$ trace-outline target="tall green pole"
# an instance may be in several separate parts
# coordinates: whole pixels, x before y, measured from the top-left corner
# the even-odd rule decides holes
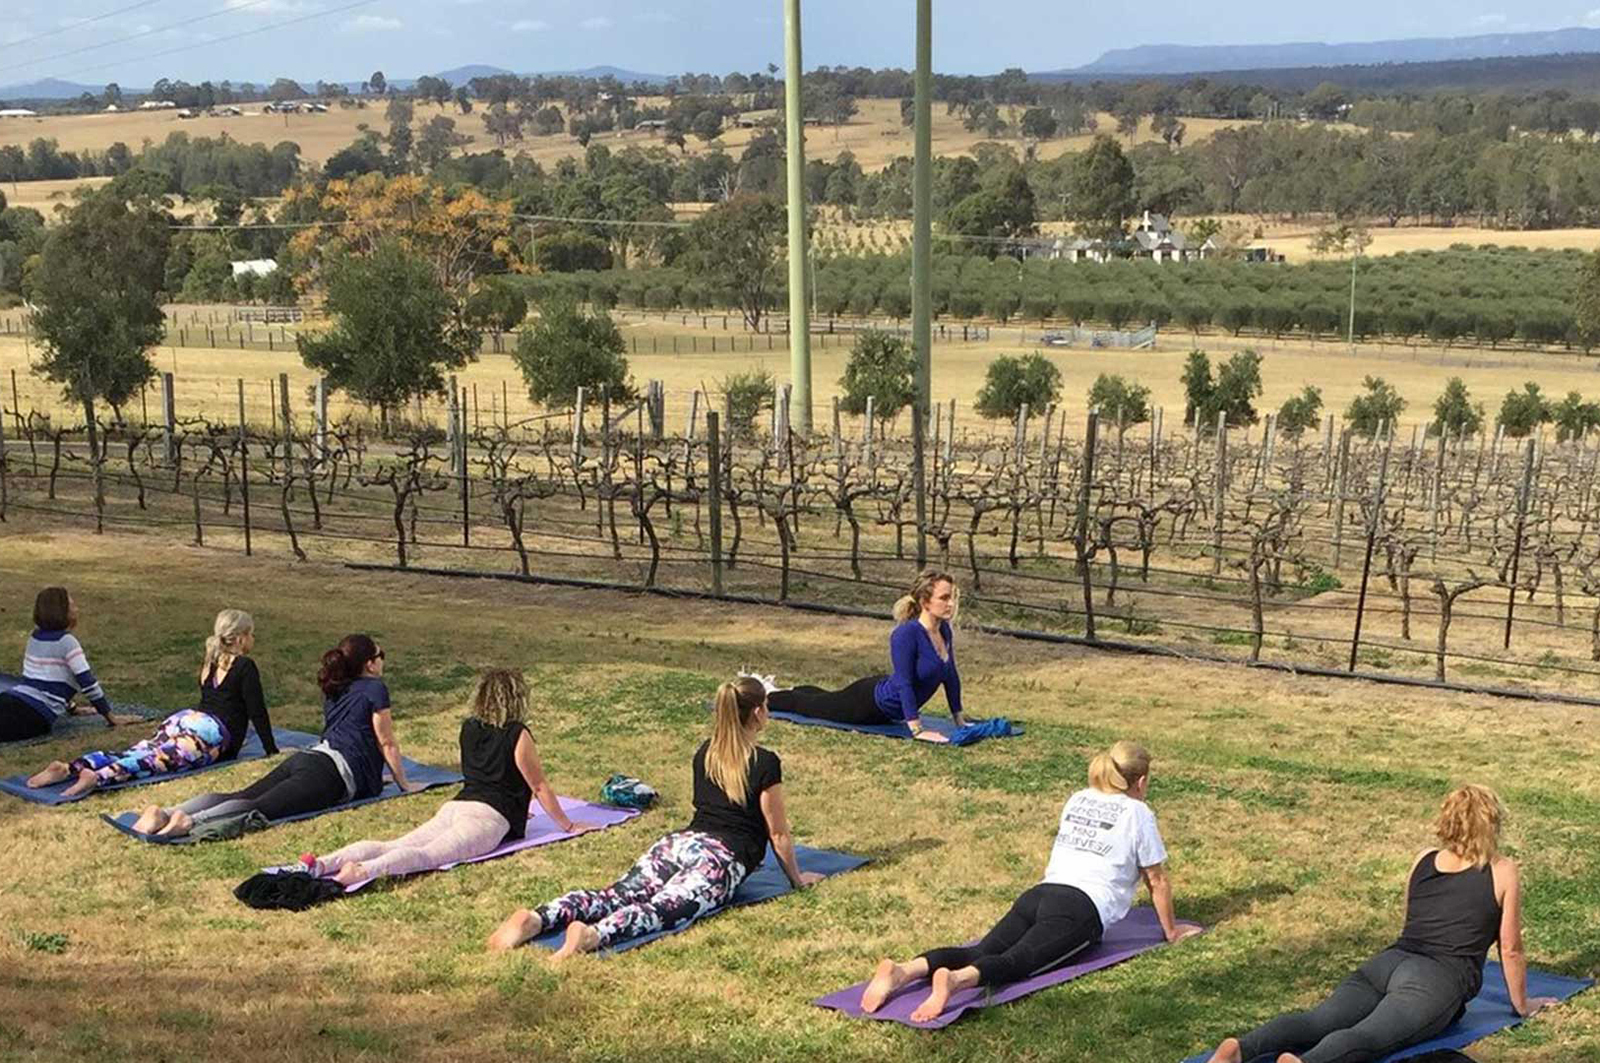
[[[914,118],[915,133],[913,250],[912,255],[912,338],[917,367],[916,374],[917,401],[925,416],[931,411],[931,377],[932,297],[931,286],[932,154],[931,105],[932,51],[931,0],[917,0]]]
[[[806,231],[804,134],[802,96],[802,60],[800,0],[785,0],[787,172],[789,240],[790,351],[791,355],[791,426],[803,436],[812,432],[811,372],[809,336],[810,326],[809,303],[807,296],[807,236]]]

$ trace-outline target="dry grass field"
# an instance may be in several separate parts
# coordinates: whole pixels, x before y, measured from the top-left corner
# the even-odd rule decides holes
[[[1401,423],[1402,435],[1432,418],[1432,404],[1450,376],[1461,376],[1492,416],[1505,393],[1532,379],[1558,398],[1573,389],[1593,398],[1600,390],[1600,359],[1561,354],[1372,344],[1359,344],[1353,355],[1345,344],[1244,338],[1215,334],[1200,336],[1198,344],[1218,358],[1249,346],[1264,354],[1262,411],[1274,410],[1308,383],[1322,388],[1327,410],[1342,414],[1369,374],[1392,382],[1409,404]],[[971,411],[991,359],[1038,349],[1063,370],[1063,403],[1071,422],[1081,418],[1086,394],[1099,373],[1117,373],[1152,388],[1154,404],[1165,407],[1169,427],[1181,419],[1184,399],[1179,375],[1195,339],[1183,331],[1168,332],[1152,351],[1037,348],[1038,327],[993,327],[988,341],[935,343],[933,389],[936,401],[957,400],[959,423],[972,428],[982,424]],[[635,312],[618,317],[624,336],[638,348],[628,361],[636,383],[658,378],[666,383],[670,423],[681,431],[695,388],[717,393],[721,380],[730,374],[765,367],[780,383],[788,379],[789,359],[784,337],[756,337],[756,352],[743,350],[750,337],[730,320],[731,331],[720,330],[721,317],[710,318],[711,329],[701,330],[698,317],[643,318]],[[237,418],[237,379],[245,379],[250,419],[265,424],[271,416],[269,382],[288,372],[293,406],[303,414],[308,408],[305,395],[316,379],[293,351],[211,349],[170,344],[159,348],[154,359],[158,369],[176,373],[180,414]],[[513,415],[533,413],[511,356],[486,353],[460,373],[460,381],[475,392],[483,421],[499,415],[505,395]],[[17,336],[0,336],[0,403],[12,407],[11,372],[15,369],[21,409],[64,410],[57,388],[28,373],[29,348]],[[825,419],[847,359],[850,336],[813,340],[813,390],[819,424]],[[329,408],[335,417],[349,409],[335,397]],[[717,354],[708,352],[713,339],[720,345]],[[179,307],[181,321],[193,310]],[[680,353],[667,353],[675,339]]]
[[[254,764],[52,810],[0,797],[0,830],[12,855],[0,894],[0,1042],[6,1059],[41,1061],[71,1055],[241,1062],[292,1051],[297,1059],[610,1061],[636,1057],[644,1043],[668,1058],[873,1061],[1086,1060],[1168,1063],[1285,1007],[1307,1004],[1397,932],[1402,876],[1444,791],[1464,779],[1498,786],[1514,813],[1507,844],[1525,866],[1527,951],[1537,965],[1580,976],[1600,968],[1599,848],[1600,782],[1587,766],[1600,752],[1592,711],[1302,679],[1178,661],[1120,659],[963,632],[962,666],[970,708],[1023,721],[1027,735],[959,751],[774,724],[763,740],[783,756],[789,804],[801,842],[872,856],[873,864],[804,894],[720,917],[647,949],[551,971],[536,952],[486,956],[481,939],[511,907],[618,874],[647,843],[689,816],[687,760],[705,731],[704,697],[741,662],[824,683],[879,667],[884,629],[879,623],[613,594],[369,574],[173,544],[155,536],[91,534],[12,520],[0,556],[0,641],[20,652],[32,588],[65,579],[82,605],[81,637],[113,697],[172,709],[189,698],[202,634],[216,608],[242,606],[257,616],[259,660],[276,724],[315,728],[314,655],[350,629],[370,626],[385,647],[401,748],[422,761],[454,764],[457,723],[477,669],[515,663],[533,680],[533,721],[547,771],[560,791],[591,797],[611,771],[636,773],[663,791],[662,807],[619,829],[500,861],[390,885],[302,914],[250,911],[230,891],[257,867],[418,824],[450,794],[438,791],[192,849],[145,847],[110,831],[97,813],[249,782],[265,769]],[[938,1035],[838,1019],[807,1002],[867,974],[875,960],[970,936],[988,925],[1043,867],[1061,799],[1081,782],[1089,754],[1124,735],[1147,741],[1156,757],[1151,798],[1169,846],[1179,914],[1210,925],[1208,936],[972,1018]],[[1593,992],[1472,1049],[1479,1063],[1593,1063],[1600,1058],[1600,998]],[[0,754],[0,771],[18,772],[84,747],[72,739]]]

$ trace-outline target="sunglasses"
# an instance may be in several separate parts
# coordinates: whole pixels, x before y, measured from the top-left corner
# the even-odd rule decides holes
[[[379,649],[376,654],[374,659],[381,660],[385,659],[385,650]]]

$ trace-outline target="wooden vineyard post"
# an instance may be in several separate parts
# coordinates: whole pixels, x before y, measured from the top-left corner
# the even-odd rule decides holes
[[[328,422],[326,381],[324,377],[319,377],[315,387],[315,406],[316,424],[315,447],[319,460],[325,460],[327,456],[327,438]]]
[[[1337,467],[1334,480],[1334,513],[1333,546],[1334,550],[1333,567],[1336,572],[1342,564],[1342,558],[1344,515],[1351,442],[1351,430],[1345,427],[1341,432]]]
[[[3,410],[0,410],[0,524],[6,520],[7,497],[7,476],[8,470]]]
[[[1088,553],[1088,539],[1099,413],[1097,409],[1091,409],[1088,416],[1085,438],[1082,481],[1080,491],[1076,547],[1083,591],[1085,618],[1085,637],[1092,641],[1096,639],[1092,576]]]
[[[1527,516],[1530,503],[1535,461],[1535,443],[1530,439],[1527,445],[1523,481],[1518,497],[1518,506],[1509,581],[1508,601],[1503,645],[1508,651],[1511,646],[1518,578]]]
[[[1366,601],[1368,592],[1372,560],[1378,528],[1381,522],[1380,516],[1387,492],[1387,478],[1392,440],[1392,434],[1382,453],[1377,483],[1374,492],[1372,509],[1369,519],[1363,571],[1359,592],[1349,660],[1348,671],[1354,672],[1356,668]]]
[[[456,462],[460,479],[460,491],[463,546],[470,546],[470,479],[468,473],[467,453],[468,443],[466,399],[467,392],[463,386],[459,391],[458,416],[456,429],[457,449]]]
[[[876,483],[876,466],[874,450],[874,432],[875,396],[867,396],[863,432],[864,454],[865,463],[874,483]]]
[[[240,487],[246,557],[252,556],[252,530],[249,485],[245,396],[245,386],[243,378],[237,380],[239,424],[238,444],[240,464]]]
[[[457,383],[457,378],[453,375],[448,378],[450,392],[448,412],[449,420],[446,439],[450,449],[450,471],[452,475],[459,475],[461,471],[460,455],[462,450],[460,437],[463,420],[461,413],[462,390]]]
[[[581,461],[582,455],[583,425],[586,391],[581,385],[577,390],[575,402],[571,446],[572,459],[576,463]]]
[[[1217,578],[1221,575],[1224,525],[1224,509],[1226,500],[1227,460],[1227,420],[1225,411],[1219,411],[1216,424],[1215,461],[1214,471],[1213,556],[1212,575]]]
[[[709,501],[709,520],[713,594],[720,597],[724,594],[721,509],[722,489],[722,443],[718,412],[707,410],[707,440]]]
[[[287,373],[280,373],[278,380],[278,394],[281,417],[284,429],[284,438],[287,443],[293,440],[293,423],[291,417],[291,404],[289,394],[289,379]]]
[[[1430,518],[1431,563],[1437,565],[1440,534],[1441,512],[1444,473],[1449,436],[1448,426],[1441,426],[1438,455],[1436,454],[1430,502],[1431,511]]]
[[[162,372],[164,434],[163,438],[165,463],[170,466],[174,464],[176,459],[175,391],[175,381],[174,374],[170,372]]]
[[[915,503],[917,567],[919,571],[926,567],[927,559],[927,509],[924,429],[925,415],[920,401],[912,401],[913,460],[912,475]]]

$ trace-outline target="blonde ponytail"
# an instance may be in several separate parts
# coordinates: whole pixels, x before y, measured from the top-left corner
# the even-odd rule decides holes
[[[1125,740],[1116,742],[1108,751],[1097,754],[1090,762],[1088,773],[1089,785],[1097,791],[1108,794],[1128,792],[1137,786],[1148,774],[1151,756],[1140,744]]]
[[[766,689],[757,679],[742,676],[739,680],[721,683],[715,695],[713,728],[705,756],[706,775],[736,804],[743,804],[748,796],[750,762],[757,748],[747,729],[748,720],[766,701]]]
[[[933,596],[936,586],[943,581],[951,584],[954,603],[959,608],[959,595],[954,577],[948,573],[938,570],[928,569],[920,573],[914,582],[908,594],[901,597],[894,603],[893,612],[894,620],[899,623],[918,617],[924,606]]]
[[[224,609],[218,613],[214,622],[213,633],[206,641],[204,658],[200,673],[200,682],[204,683],[216,668],[228,668],[239,655],[237,648],[240,640],[253,631],[253,619],[249,613],[235,609]]]

